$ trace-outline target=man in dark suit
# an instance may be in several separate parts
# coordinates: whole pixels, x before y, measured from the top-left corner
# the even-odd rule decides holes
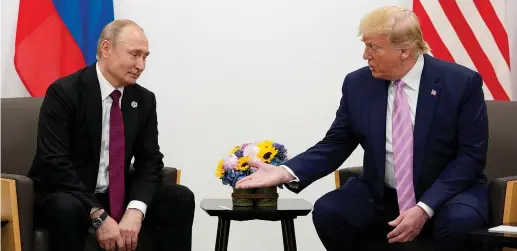
[[[98,243],[104,250],[136,250],[141,225],[154,229],[158,250],[191,251],[191,237],[195,203],[193,194],[187,187],[179,185],[161,186],[163,163],[158,141],[156,102],[155,95],[135,82],[145,68],[146,58],[149,54],[148,41],[142,29],[130,20],[115,20],[104,28],[100,37],[97,50],[98,62],[56,81],[47,90],[40,113],[36,155],[29,175],[34,181],[37,196],[35,216],[36,224],[49,229],[51,251],[83,251],[88,228],[92,226],[96,229]],[[129,169],[134,156],[134,178],[130,180]]]
[[[359,178],[351,178],[341,187],[324,195],[314,204],[313,221],[318,234],[327,250],[364,250],[366,242],[379,236],[390,243],[411,241],[423,231],[435,239],[436,250],[463,250],[468,231],[486,224],[488,215],[487,186],[483,173],[487,152],[488,130],[487,112],[482,87],[482,78],[478,73],[462,66],[434,58],[426,54],[428,47],[422,36],[416,15],[412,11],[394,7],[378,8],[365,16],[360,25],[360,33],[366,46],[363,57],[370,65],[346,75],[342,89],[342,98],[333,123],[324,138],[314,146],[285,163],[284,168],[278,168],[254,161],[250,165],[258,167],[258,171],[238,182],[237,188],[259,187],[287,183],[289,188],[298,193],[315,181],[329,174],[338,168],[360,144],[364,151],[364,172]]]

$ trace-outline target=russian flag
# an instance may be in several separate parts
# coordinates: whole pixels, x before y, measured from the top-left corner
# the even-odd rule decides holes
[[[114,19],[113,0],[20,0],[16,34],[14,64],[19,77],[32,97],[43,97],[49,85],[59,78],[72,73],[96,61],[96,48],[98,39],[103,27]]]

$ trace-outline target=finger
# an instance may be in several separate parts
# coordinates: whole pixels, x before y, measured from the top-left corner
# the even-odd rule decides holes
[[[398,235],[393,238],[389,239],[389,243],[402,242],[400,243],[406,242],[408,237],[408,233],[406,232],[401,233],[403,234]]]
[[[404,215],[402,214],[398,216],[395,220],[388,222],[389,225],[393,227],[398,226],[402,221],[404,217]]]
[[[105,246],[104,242],[100,241],[98,241],[99,246],[102,250],[106,250],[106,246]]]
[[[249,165],[255,167],[259,169],[265,167],[265,163],[264,163],[257,158],[252,158],[254,159],[250,159],[248,162]]]
[[[399,224],[395,229],[388,233],[387,238],[390,239],[397,236],[401,234],[405,231],[405,226],[401,224]]]
[[[254,177],[253,173],[252,175],[247,176],[243,178],[236,182],[237,187],[238,186],[244,182],[248,181],[249,180],[253,179],[253,175]]]
[[[240,187],[237,188],[244,188],[242,189],[250,188],[254,188],[261,187],[265,186],[263,185],[264,183],[262,179],[253,179],[246,181],[240,184]]]
[[[109,243],[108,246],[108,250],[111,251],[115,251],[115,242],[111,240],[107,243]]]
[[[122,237],[118,237],[116,240],[116,244],[119,249],[121,250],[125,250],[125,246],[126,248],[124,240]]]
[[[136,250],[137,246],[138,239],[138,235],[137,235],[132,238],[131,247],[132,247],[131,250]]]
[[[129,236],[128,235],[125,239],[125,246],[126,250],[132,250],[132,238]]]
[[[240,180],[236,183],[236,187],[239,188],[251,188],[255,184],[257,179],[253,179],[253,177],[246,180],[244,180],[244,178]],[[250,177],[249,175],[248,177]]]

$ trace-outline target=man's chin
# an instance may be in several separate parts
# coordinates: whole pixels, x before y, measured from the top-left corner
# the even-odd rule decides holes
[[[129,77],[131,78],[127,78],[126,81],[126,85],[132,85],[136,83],[138,78],[139,77],[133,78],[135,77]]]
[[[379,73],[374,70],[371,70],[371,73],[374,78],[379,79],[383,77],[379,74]]]

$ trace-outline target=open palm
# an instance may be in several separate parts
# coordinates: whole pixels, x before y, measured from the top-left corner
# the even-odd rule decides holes
[[[256,167],[257,171],[250,175],[242,179],[237,182],[235,187],[239,189],[255,188],[268,187],[275,186],[289,181],[294,178],[287,172],[284,168],[267,164],[257,160],[251,160],[247,163],[252,167]]]

